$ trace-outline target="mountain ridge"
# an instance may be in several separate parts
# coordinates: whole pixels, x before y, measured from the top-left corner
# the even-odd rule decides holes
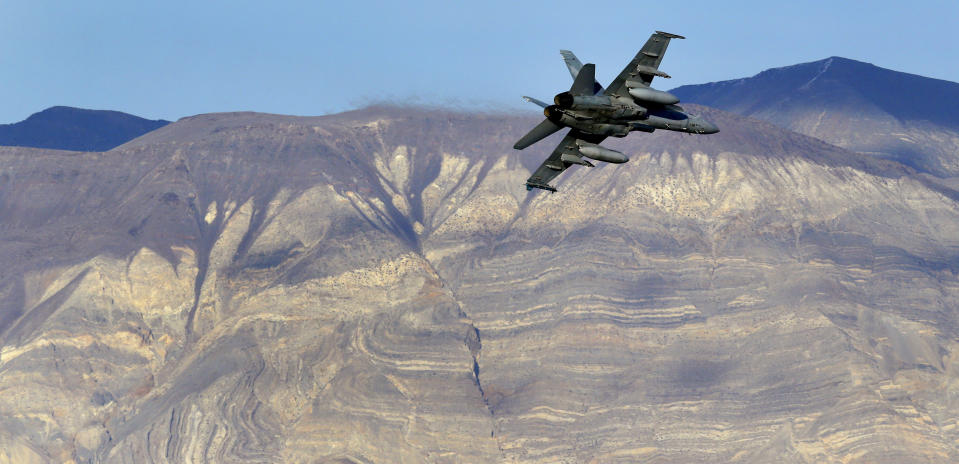
[[[870,64],[839,57],[832,57],[822,60],[766,70],[751,77],[698,85],[681,86],[673,90],[682,100],[699,103],[771,122],[785,128],[813,136],[852,150],[889,158],[941,177],[951,177],[959,174],[959,119],[952,103],[959,100],[959,84],[881,68]]]
[[[92,110],[62,106],[54,106],[31,115],[21,122],[0,125],[0,146],[20,146],[78,151],[106,151],[144,134],[168,124],[166,120],[149,120],[118,111],[106,110]]]
[[[910,168],[724,111],[688,105],[720,125],[722,133],[700,137],[658,131],[606,142],[632,158],[625,164],[570,169],[557,181],[558,193],[527,192],[522,184],[562,134],[520,152],[509,147],[542,116],[479,115],[401,107],[375,107],[321,118],[223,112],[186,118],[105,153],[82,153],[0,147],[0,258],[8,264],[0,272],[0,389],[17,394],[0,395],[0,448],[38,461],[151,462],[214,461],[378,461],[497,462],[617,461],[798,462],[939,462],[958,459],[959,419],[952,401],[959,365],[959,206]]]

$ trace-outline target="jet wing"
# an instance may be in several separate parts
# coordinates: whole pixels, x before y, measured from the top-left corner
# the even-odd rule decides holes
[[[671,39],[684,39],[684,37],[660,31],[656,31],[632,60],[607,88],[604,94],[612,96],[616,95],[629,97],[626,81],[631,81],[630,87],[648,87],[655,76],[669,78],[670,76],[658,69]]]
[[[548,183],[573,164],[592,166],[588,161],[582,159],[577,141],[581,140],[593,144],[597,144],[605,140],[606,136],[585,133],[573,128],[565,137],[549,156],[539,167],[526,182],[527,189],[537,188],[555,192],[557,190]]]

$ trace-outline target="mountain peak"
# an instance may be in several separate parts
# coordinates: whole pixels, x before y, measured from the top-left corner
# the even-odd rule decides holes
[[[146,133],[169,124],[167,120],[150,120],[118,111],[85,109],[66,106],[54,106],[31,115],[23,121],[12,124],[0,125],[0,145],[59,149],[79,151],[106,151]]]
[[[928,172],[943,175],[959,174],[959,163],[954,148],[959,142],[959,115],[955,110],[955,102],[959,100],[959,84],[892,70],[844,57],[833,56],[822,60],[765,70],[751,77],[698,85],[682,86],[671,91],[684,101],[711,106],[770,122],[853,150],[887,157]],[[919,141],[928,139],[932,132],[940,139],[946,140],[941,147]]]
[[[884,69],[869,63],[838,56],[832,56],[819,60],[772,68],[760,72],[752,77],[757,77],[770,74],[783,73],[794,73],[815,72],[844,70],[855,69],[863,70],[870,69]],[[890,70],[884,71],[896,72]]]

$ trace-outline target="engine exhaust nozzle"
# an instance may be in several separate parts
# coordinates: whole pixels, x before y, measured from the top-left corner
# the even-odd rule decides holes
[[[569,92],[562,92],[564,93],[557,94],[554,98],[554,103],[558,106],[562,108],[569,108],[573,106],[575,100],[573,95]]]

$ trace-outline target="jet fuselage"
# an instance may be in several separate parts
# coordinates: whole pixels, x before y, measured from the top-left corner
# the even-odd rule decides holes
[[[574,80],[569,90],[556,95],[551,105],[526,95],[524,99],[541,107],[546,118],[528,132],[513,145],[515,149],[522,150],[564,128],[571,129],[543,163],[533,172],[526,182],[527,189],[542,189],[555,192],[556,188],[548,183],[572,165],[594,167],[586,158],[609,163],[624,163],[630,161],[626,154],[598,145],[608,137],[625,137],[632,131],[652,132],[658,129],[685,132],[691,134],[712,134],[720,131],[716,126],[700,117],[686,113],[678,104],[679,98],[668,92],[654,89],[650,85],[654,77],[670,77],[658,68],[670,40],[684,38],[680,35],[656,31],[642,48],[610,84],[608,88],[604,88],[595,78],[595,64],[581,64],[572,52],[563,49],[561,53]]]
[[[711,134],[719,131],[716,126],[700,117],[687,114],[680,106],[672,104],[651,104],[647,107],[637,104],[633,98],[603,95],[575,96],[566,91],[554,97],[554,105],[547,106],[544,110],[544,115],[554,123],[573,128],[589,133],[617,137],[624,137],[631,131],[651,132],[655,129],[660,129],[701,134]]]

